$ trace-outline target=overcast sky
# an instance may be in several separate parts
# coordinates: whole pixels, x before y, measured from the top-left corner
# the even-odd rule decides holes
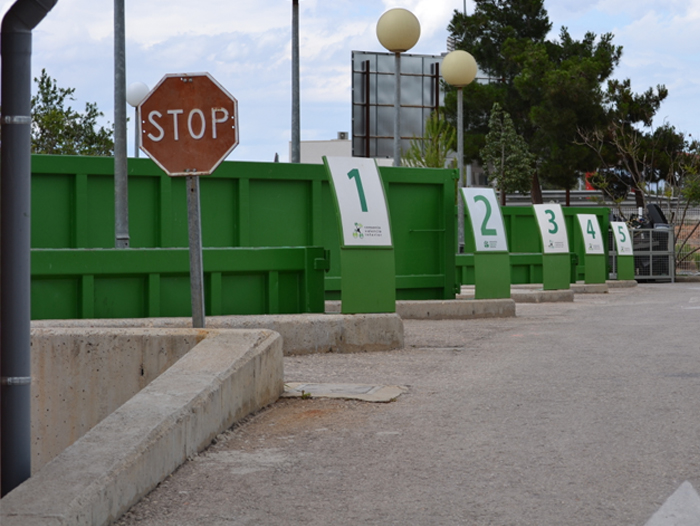
[[[209,72],[239,100],[240,144],[230,159],[271,161],[278,152],[282,161],[288,160],[291,112],[291,0],[143,0],[126,2],[127,84],[140,80],[152,88],[165,73]],[[624,48],[621,64],[614,76],[631,79],[634,91],[640,92],[661,83],[669,87],[669,97],[659,111],[659,123],[665,119],[679,129],[700,138],[700,63],[700,0],[606,0],[587,2],[576,0],[545,1],[555,37],[562,26],[567,26],[574,38],[581,38],[586,31],[615,34],[614,42]],[[384,52],[375,35],[376,20],[390,7],[404,7],[413,11],[421,22],[422,36],[410,53],[439,54],[445,51],[448,25],[455,9],[463,9],[463,0],[408,0],[398,3],[388,0],[300,0],[301,140],[326,140],[351,129],[351,50]],[[61,0],[34,31],[33,75],[38,76],[43,68],[63,87],[76,87],[75,109],[83,110],[85,102],[96,102],[108,121],[113,122],[113,2],[109,0]],[[129,125],[129,152],[133,152],[133,117]],[[0,12],[4,13],[14,1],[0,0]],[[473,2],[466,1],[467,12],[473,12]]]

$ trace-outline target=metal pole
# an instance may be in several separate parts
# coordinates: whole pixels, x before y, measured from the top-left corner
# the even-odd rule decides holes
[[[193,328],[205,328],[205,314],[203,280],[203,268],[201,222],[199,180],[199,176],[187,176],[187,195],[190,263],[191,301],[192,306]]]
[[[458,185],[458,249],[459,253],[463,253],[465,244],[464,239],[464,203],[461,188],[464,187],[464,163],[463,110],[463,88],[458,86],[457,93],[457,134],[459,182]]]
[[[36,2],[17,0],[3,18],[0,48],[2,56],[1,65],[2,90],[0,104],[2,108],[1,130],[2,136],[0,163],[0,229],[0,353],[0,463],[2,470],[0,480],[0,496],[4,496],[31,476],[31,430],[30,409],[31,403],[30,288],[31,138],[31,67],[32,29],[37,26],[57,1]]]
[[[291,141],[291,163],[300,163],[300,92],[299,69],[299,5],[298,0],[293,0],[292,5],[292,118]]]
[[[401,67],[401,56],[400,52],[395,52],[395,95],[394,99],[395,103],[394,124],[394,138],[393,145],[394,161],[393,166],[401,166],[401,137],[400,116],[401,94],[401,81],[400,77]]]
[[[134,108],[135,120],[135,139],[134,143],[135,153],[135,157],[139,159],[140,155],[139,144],[141,125],[139,118],[138,106]]]
[[[114,125],[115,135],[114,148],[115,207],[115,247],[120,248],[129,248],[128,199],[127,162],[126,127],[126,85],[124,0],[114,0]]]

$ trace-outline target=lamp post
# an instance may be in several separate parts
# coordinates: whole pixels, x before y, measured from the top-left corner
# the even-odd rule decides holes
[[[138,106],[150,91],[147,85],[142,82],[136,82],[129,85],[126,92],[126,99],[129,105],[134,106],[135,122],[135,139],[134,143],[135,153],[135,157],[139,158],[139,137],[141,128],[138,113]]]
[[[401,166],[400,104],[401,96],[400,68],[401,60],[401,53],[409,50],[416,44],[420,36],[420,23],[413,13],[403,8],[395,8],[387,11],[381,16],[377,23],[376,30],[377,36],[382,46],[395,54],[395,89],[394,138],[393,150],[394,156],[394,166]]]
[[[292,114],[291,137],[291,163],[300,163],[300,108],[299,53],[299,0],[293,0],[292,3]]]
[[[459,188],[464,187],[463,132],[463,87],[471,83],[477,75],[477,64],[472,55],[462,50],[455,50],[446,55],[442,63],[442,74],[445,81],[457,88],[457,129],[458,135],[457,140],[458,152]],[[458,190],[458,231],[459,253],[463,252],[464,248],[464,203],[461,190]],[[471,176],[466,186],[472,186]]]

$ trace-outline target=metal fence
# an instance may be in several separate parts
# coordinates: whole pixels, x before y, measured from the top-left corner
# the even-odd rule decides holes
[[[700,274],[700,207],[689,208],[683,217],[682,211],[676,212],[674,206],[662,201],[657,203],[673,228],[674,238],[673,250],[675,254],[675,274]],[[621,209],[627,218],[637,214],[636,207],[625,206]],[[635,245],[635,253],[637,249]]]

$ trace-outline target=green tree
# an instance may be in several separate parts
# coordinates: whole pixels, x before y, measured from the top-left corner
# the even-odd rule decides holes
[[[424,138],[420,139],[412,139],[408,151],[403,155],[403,165],[413,167],[425,167],[442,168],[446,167],[449,155],[454,152],[456,145],[456,129],[446,119],[442,112],[433,112],[426,122]]]
[[[471,16],[456,12],[448,29],[457,48],[469,51],[475,58],[482,73],[489,77],[489,82],[473,83],[465,89],[466,108],[465,113],[465,156],[467,160],[476,159],[484,143],[490,111],[494,102],[498,102],[511,116],[517,133],[522,136],[537,159],[537,173],[545,184],[554,187],[572,189],[583,173],[597,169],[598,157],[583,145],[577,142],[579,131],[603,127],[611,117],[606,84],[620,60],[622,48],[614,45],[612,33],[599,36],[589,32],[580,40],[573,39],[566,28],[561,29],[558,39],[546,39],[551,27],[543,0],[475,0],[475,10]],[[448,97],[446,104],[452,119],[455,112],[454,97]],[[533,185],[533,200],[537,193]]]
[[[507,193],[519,192],[524,194],[529,193],[534,166],[535,156],[531,154],[523,138],[517,134],[510,115],[501,108],[499,104],[495,103],[492,110],[489,123],[490,130],[485,139],[485,146],[481,153],[482,162],[487,176],[495,182],[500,194],[501,205],[505,205]]]
[[[114,151],[113,129],[98,126],[97,119],[104,116],[95,103],[87,103],[82,113],[73,109],[67,102],[74,100],[75,88],[62,88],[42,69],[41,77],[34,79],[38,87],[37,94],[31,98],[32,125],[31,130],[32,153],[64,155],[112,156]]]

